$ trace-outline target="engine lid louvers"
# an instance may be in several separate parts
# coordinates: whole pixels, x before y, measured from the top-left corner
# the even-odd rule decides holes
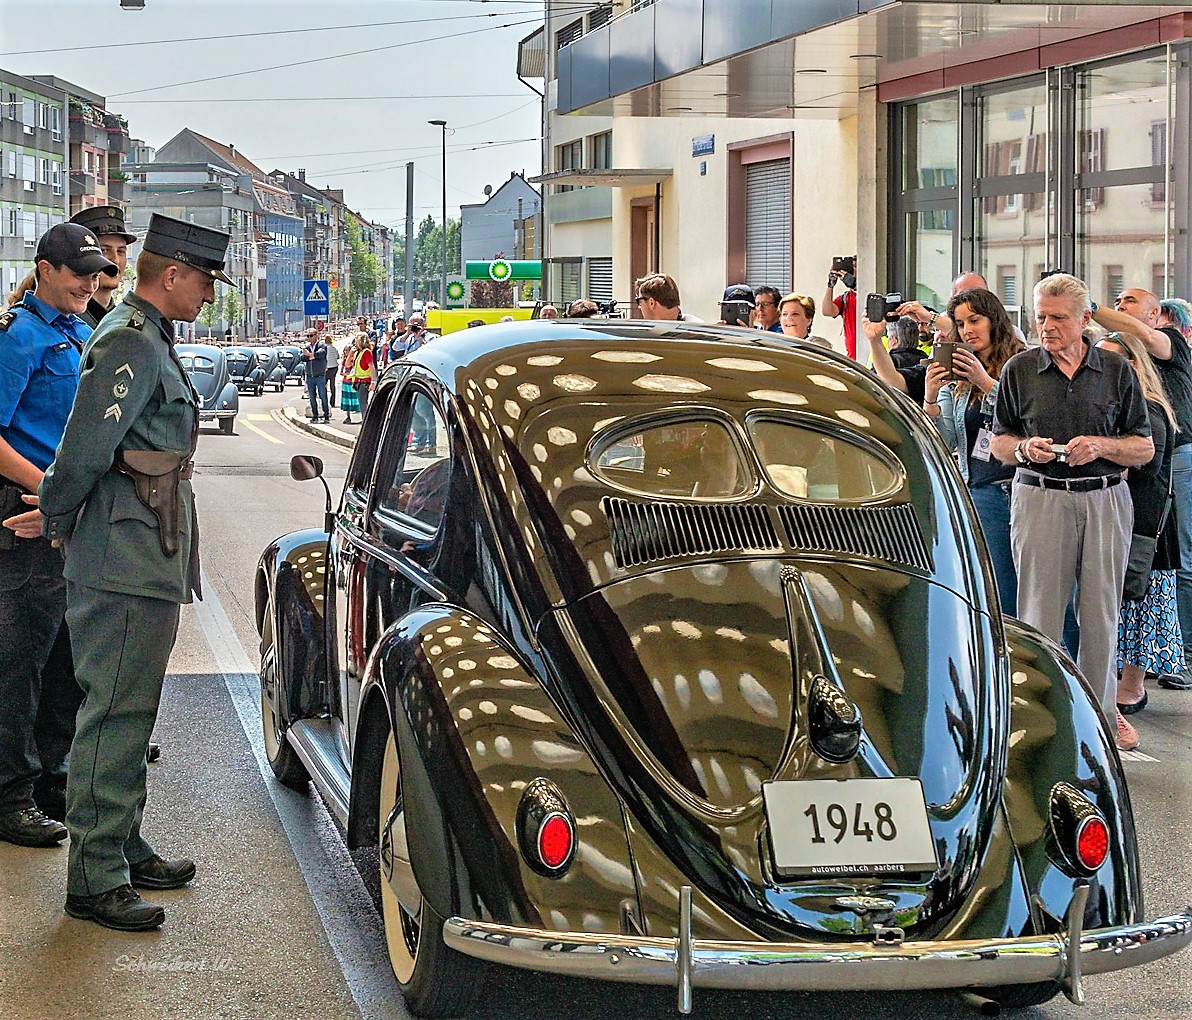
[[[619,498],[603,497],[602,506],[609,521],[614,557],[618,566],[623,568],[665,559],[730,551],[775,552],[780,549],[776,534],[765,506],[757,503],[715,504],[692,504],[669,502],[638,503]]]
[[[928,572],[933,570],[931,558],[918,524],[913,507],[909,504],[873,507],[786,504],[779,507],[778,512],[791,547],[796,550],[852,554],[880,559]]]
[[[911,504],[871,507],[784,504],[776,508],[785,534],[786,544],[780,542],[767,506],[761,503],[699,504],[672,502],[637,502],[621,498],[604,497],[601,504],[609,523],[615,565],[622,569],[663,560],[727,552],[770,553],[787,549],[799,553],[827,553],[867,557],[895,563],[928,573],[934,568]]]

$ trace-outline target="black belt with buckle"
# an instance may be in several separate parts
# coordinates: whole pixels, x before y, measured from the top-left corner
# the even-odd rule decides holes
[[[1065,479],[1058,479],[1020,470],[1016,473],[1015,481],[1027,485],[1048,489],[1082,493],[1111,488],[1123,480],[1121,473],[1092,477]]]

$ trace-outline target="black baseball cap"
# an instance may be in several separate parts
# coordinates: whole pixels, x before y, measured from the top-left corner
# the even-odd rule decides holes
[[[743,303],[747,304],[751,307],[755,307],[755,295],[753,290],[750,286],[743,284],[738,284],[727,287],[721,300],[720,304],[731,303]]]
[[[235,285],[224,271],[224,265],[230,234],[222,231],[160,214],[154,213],[150,219],[148,231],[143,242],[143,250],[201,271],[226,284]]]
[[[95,235],[87,228],[79,224],[68,222],[52,226],[38,241],[35,256],[36,261],[46,260],[56,268],[64,265],[79,275],[89,275],[100,272],[113,278],[119,276],[119,268],[104,256]]]
[[[122,237],[127,244],[131,245],[138,240],[137,236],[126,229],[123,211],[119,207],[109,205],[84,209],[72,216],[70,222],[82,225],[98,236],[116,235]]]

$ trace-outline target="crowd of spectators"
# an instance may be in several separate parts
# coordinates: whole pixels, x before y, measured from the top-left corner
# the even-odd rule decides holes
[[[1192,689],[1192,304],[1130,287],[1098,306],[1084,282],[1066,273],[1047,274],[1033,290],[1034,337],[1029,342],[980,273],[964,272],[955,279],[944,310],[888,294],[882,317],[875,322],[857,305],[855,260],[835,260],[819,310],[828,318],[843,318],[845,354],[858,358],[857,335],[867,338],[872,372],[918,404],[954,456],[984,534],[1002,612],[1028,622],[1066,648],[1093,689],[1121,750],[1137,749],[1141,741],[1129,718],[1147,707],[1147,678],[1170,690]],[[740,283],[727,286],[720,301],[720,324],[777,333],[830,348],[830,342],[813,334],[817,302],[805,294]],[[681,308],[677,281],[664,273],[636,280],[634,299],[641,318],[699,322]]]

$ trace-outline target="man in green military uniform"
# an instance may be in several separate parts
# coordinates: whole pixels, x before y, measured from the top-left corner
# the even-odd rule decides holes
[[[229,282],[222,269],[229,235],[155,213],[138,259],[136,290],[106,316],[84,349],[78,391],[62,440],[38,492],[46,537],[66,541],[67,614],[79,683],[85,693],[70,754],[66,823],[71,836],[66,913],[120,930],[145,930],[161,926],[165,910],[141,899],[133,887],[168,890],[186,884],[196,872],[192,861],[161,859],[140,833],[146,785],[145,750],[155,721],[166,667],[176,634],[180,605],[199,593],[197,531],[190,477],[197,432],[197,397],[174,351],[174,321],[193,322],[205,304],[213,303],[215,280]]]

